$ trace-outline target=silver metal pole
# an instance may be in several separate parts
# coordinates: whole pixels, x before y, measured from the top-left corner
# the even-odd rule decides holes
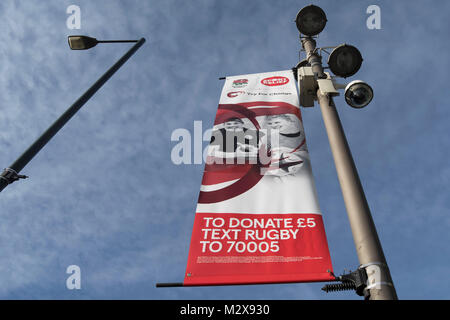
[[[336,109],[331,98],[321,94],[319,89],[317,94],[322,114],[334,160],[353,236],[358,257],[361,267],[365,268],[368,276],[368,290],[370,290],[370,300],[396,300],[397,296],[377,233],[363,189]]]
[[[317,90],[317,96],[320,106],[335,164],[353,236],[358,257],[360,264],[360,268],[364,268],[368,276],[368,280],[367,289],[370,293],[369,300],[396,300],[397,296],[387,263],[385,258],[362,186],[335,106],[331,98]],[[318,69],[317,76],[321,76],[323,72],[322,63],[317,64],[317,59],[321,59],[315,52],[315,41],[308,37],[302,39],[302,44],[307,54],[308,61],[313,61]]]

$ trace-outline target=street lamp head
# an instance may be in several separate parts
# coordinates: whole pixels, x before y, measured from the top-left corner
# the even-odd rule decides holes
[[[75,36],[68,36],[68,41],[69,45],[72,50],[85,50],[93,47],[97,45],[98,41],[97,39],[91,37],[85,36],[73,35]]]
[[[368,84],[360,80],[356,80],[351,82],[346,86],[345,91],[345,99],[348,105],[354,108],[362,108],[368,105],[371,101],[373,97],[373,90]]]
[[[297,28],[301,34],[308,36],[313,36],[319,34],[323,30],[325,26],[327,21],[325,13],[320,7],[313,5],[305,7],[299,11],[296,18],[296,22]]]
[[[361,54],[357,48],[353,46],[345,44],[342,44],[334,49],[329,56],[328,63],[330,69],[335,75],[346,78],[355,74],[360,68],[363,60]]]

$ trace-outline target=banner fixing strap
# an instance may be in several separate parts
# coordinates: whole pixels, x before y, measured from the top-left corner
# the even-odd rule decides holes
[[[370,262],[359,266],[359,268],[364,268],[364,269],[368,267],[373,265],[377,265],[385,267],[387,267],[386,263],[382,262]]]

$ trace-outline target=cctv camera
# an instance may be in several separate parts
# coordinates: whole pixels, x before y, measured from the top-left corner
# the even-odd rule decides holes
[[[356,80],[351,82],[346,86],[345,91],[345,99],[348,105],[355,108],[362,108],[368,105],[371,101],[373,97],[373,90],[368,84],[360,80]]]

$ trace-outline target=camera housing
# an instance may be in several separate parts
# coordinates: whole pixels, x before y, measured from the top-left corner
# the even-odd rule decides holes
[[[361,80],[354,80],[347,85],[345,89],[345,99],[348,105],[354,108],[362,108],[368,105],[371,101],[373,97],[373,89],[365,82]]]

